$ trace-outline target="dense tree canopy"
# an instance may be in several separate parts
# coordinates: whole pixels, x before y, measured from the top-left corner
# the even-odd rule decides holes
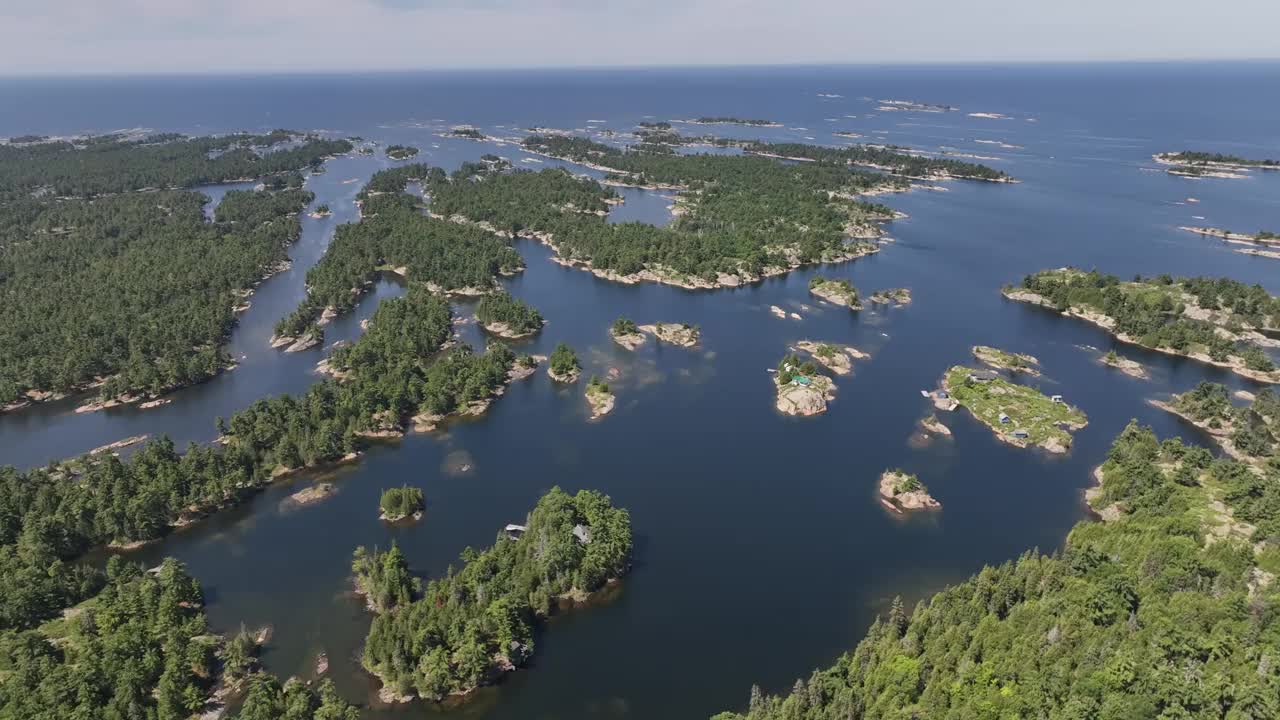
[[[376,173],[362,194],[362,220],[340,226],[327,251],[307,275],[308,295],[299,308],[276,325],[278,335],[296,337],[306,332],[320,332],[314,325],[326,307],[339,312],[350,310],[382,270],[402,271],[407,280],[447,290],[467,288],[492,289],[497,275],[513,272],[524,266],[521,259],[506,240],[482,229],[430,217],[421,212],[419,200],[403,191],[410,181],[423,181],[439,173],[423,165],[414,164]]]
[[[406,605],[399,599],[374,619],[364,650],[364,665],[400,693],[414,692],[434,701],[493,681],[501,672],[524,664],[533,652],[533,624],[553,611],[561,598],[582,597],[628,571],[633,543],[628,512],[613,507],[608,496],[584,489],[572,496],[555,487],[540,499],[519,532],[499,534],[493,546],[479,553],[469,548],[462,553],[463,569],[428,583],[420,599]]]
[[[504,291],[502,291],[483,297],[477,306],[476,317],[481,323],[487,326],[497,324],[505,325],[510,333],[519,335],[532,333],[542,328],[544,321],[539,311]]]
[[[942,591],[910,612],[895,600],[887,618],[878,619],[855,649],[782,696],[768,696],[753,688],[746,713],[722,713],[718,720],[845,720],[849,718],[1096,718],[1100,720],[1139,718],[1275,718],[1280,710],[1280,627],[1276,614],[1277,586],[1260,580],[1280,570],[1280,537],[1274,528],[1280,507],[1248,509],[1229,477],[1253,472],[1172,439],[1161,444],[1150,430],[1131,424],[1117,439],[1102,470],[1102,483],[1093,507],[1109,507],[1109,521],[1077,524],[1061,553],[1047,556],[1034,551],[998,567],[987,567],[967,581]],[[1223,501],[1237,514],[1235,520],[1213,507]],[[1265,481],[1274,487],[1280,478],[1273,470]],[[1236,530],[1224,533],[1217,530],[1224,521]]]
[[[1041,271],[1023,279],[1022,288],[1034,292],[1060,311],[1081,310],[1102,314],[1111,320],[1113,330],[1149,347],[1171,349],[1182,353],[1203,352],[1219,362],[1237,358],[1250,369],[1271,373],[1276,366],[1263,350],[1252,342],[1231,340],[1241,330],[1257,328],[1280,329],[1280,299],[1272,296],[1259,286],[1249,286],[1227,278],[1173,278],[1166,275],[1150,278],[1137,277],[1131,282],[1121,281],[1117,276],[1069,269]],[[1206,312],[1188,313],[1191,304]]]
[[[174,524],[192,521],[209,512],[241,502],[276,477],[279,472],[334,460],[361,447],[363,432],[402,428],[409,417],[421,413],[445,415],[491,396],[505,381],[515,357],[501,344],[480,355],[463,346],[439,353],[449,335],[448,302],[416,286],[404,297],[385,301],[374,315],[368,332],[355,345],[337,352],[333,360],[343,371],[343,379],[319,381],[300,397],[283,396],[261,400],[221,424],[222,447],[191,446],[181,454],[166,437],[150,441],[126,461],[111,455],[97,456],[24,472],[0,466],[0,595],[0,628],[31,626],[95,591],[100,580],[93,573],[68,562],[93,545],[153,540],[161,536]]]
[[[321,164],[325,158],[351,151],[352,145],[345,140],[331,140],[278,129],[267,135],[238,134],[191,138],[171,133],[135,139],[119,135],[98,136],[66,141],[21,145],[0,145],[0,205],[26,197],[47,198],[51,196],[82,198],[147,189],[173,189],[242,180],[252,180]]]
[[[234,324],[234,309],[253,285],[287,258],[287,248],[300,234],[296,214],[313,199],[301,186],[301,176],[287,172],[319,162],[327,155],[349,149],[345,142],[297,138],[282,131],[270,135],[188,139],[168,136],[144,142],[108,138],[86,139],[81,146],[63,142],[0,147],[0,406],[22,399],[26,393],[68,393],[99,384],[102,396],[160,392],[208,378],[231,363],[221,346]],[[267,176],[263,191],[227,192],[210,220],[202,209],[208,199],[198,192],[176,189],[202,183]]]

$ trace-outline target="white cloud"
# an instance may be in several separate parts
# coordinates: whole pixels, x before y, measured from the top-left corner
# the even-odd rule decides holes
[[[223,0],[219,2],[181,0],[45,0],[41,3],[0,0],[0,72],[11,74],[123,72],[174,72],[352,70],[423,68],[696,64],[890,62],[1280,57],[1271,29],[1280,25],[1280,4],[1269,0],[1219,0],[1210,11],[1199,0],[1077,0],[1069,4],[1013,0],[932,0],[784,2],[757,0],[650,0],[641,3],[606,0]],[[1212,32],[1205,32],[1206,12],[1213,12]]]

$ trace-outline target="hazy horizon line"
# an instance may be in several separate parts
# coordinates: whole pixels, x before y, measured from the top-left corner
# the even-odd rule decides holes
[[[0,78],[5,80],[192,77],[259,77],[447,73],[513,73],[559,71],[604,72],[659,70],[757,70],[819,68],[972,67],[1048,67],[1120,65],[1236,65],[1280,63],[1280,56],[1247,58],[1159,58],[1031,60],[970,60],[938,61],[934,60],[874,62],[870,61],[824,62],[801,61],[784,63],[671,63],[604,65],[557,65],[410,67],[398,67],[355,69],[327,68],[297,69],[222,70],[194,71],[190,70],[137,72],[133,71],[7,73],[0,69]]]

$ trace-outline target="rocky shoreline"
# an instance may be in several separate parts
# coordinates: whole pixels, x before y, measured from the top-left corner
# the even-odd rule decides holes
[[[810,416],[827,412],[827,402],[835,398],[835,386],[832,380],[822,375],[816,375],[810,378],[808,384],[802,384],[794,381],[785,385],[780,382],[776,373],[773,378],[776,393],[775,406],[777,410],[787,415],[800,416]]]
[[[1006,370],[1015,373],[1021,373],[1036,377],[1040,376],[1041,372],[1037,368],[1040,364],[1039,359],[1029,354],[1004,351],[994,347],[979,345],[971,349],[973,356],[981,362],[993,368]]]
[[[1236,355],[1227,361],[1215,360],[1206,353],[1181,351],[1165,347],[1154,347],[1143,344],[1137,338],[1115,331],[1115,322],[1110,318],[1100,313],[1087,310],[1078,310],[1073,307],[1060,311],[1046,298],[1028,290],[1007,288],[1001,291],[1003,296],[1011,300],[1041,306],[1058,313],[1087,321],[1105,330],[1118,340],[1169,355],[1188,358],[1207,364],[1226,369],[1244,377],[1267,383],[1280,383],[1280,369],[1268,372],[1250,369]]]
[[[845,346],[819,342],[810,340],[802,340],[797,342],[790,348],[794,351],[803,352],[838,375],[846,375],[851,373],[853,369],[853,360],[868,359],[870,355],[851,346]]]
[[[695,347],[700,339],[700,332],[698,328],[681,323],[659,323],[637,326],[641,332],[652,335],[660,342],[671,344],[681,347],[690,348]]]
[[[941,509],[941,503],[930,495],[924,485],[920,483],[916,476],[900,470],[889,470],[881,474],[877,488],[883,505],[895,512]]]
[[[1144,380],[1149,379],[1150,375],[1144,366],[1139,362],[1119,356],[1113,352],[1100,356],[1098,361],[1103,364],[1116,369],[1131,377]]]

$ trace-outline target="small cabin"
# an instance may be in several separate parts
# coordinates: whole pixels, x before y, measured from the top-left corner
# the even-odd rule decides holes
[[[1029,439],[1029,433],[1024,430],[1013,430],[1012,436],[1019,439]]]
[[[968,379],[973,382],[986,383],[994,381],[999,376],[993,371],[981,370],[971,372],[968,376]]]
[[[524,525],[516,524],[509,524],[504,527],[504,532],[513,539],[517,539],[525,533],[528,528]]]
[[[592,536],[590,528],[581,524],[576,524],[572,530],[574,537],[580,542],[585,545],[590,544]]]
[[[1012,421],[1009,416],[1002,412],[999,416],[999,422],[1003,424],[1007,424]]]
[[[939,390],[936,395],[941,399],[945,399],[949,398],[949,393],[944,390]]]
[[[1063,395],[1056,394],[1051,396],[1051,402],[1058,404],[1064,404]]]

